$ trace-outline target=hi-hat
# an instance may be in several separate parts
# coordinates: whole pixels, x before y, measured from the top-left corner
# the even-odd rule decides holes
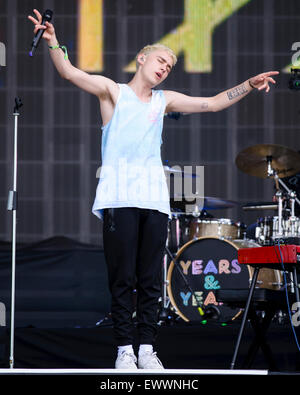
[[[297,173],[300,169],[300,154],[297,152],[287,147],[273,144],[262,144],[249,147],[240,152],[236,158],[236,164],[239,169],[247,174],[261,178],[268,178],[268,160],[271,160],[271,167],[277,174],[279,178],[289,177]]]

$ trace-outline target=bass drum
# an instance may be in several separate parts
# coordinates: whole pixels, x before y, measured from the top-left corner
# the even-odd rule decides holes
[[[215,296],[216,289],[245,289],[249,288],[253,272],[252,266],[238,264],[238,249],[243,248],[261,247],[252,240],[242,240],[242,239],[230,241],[213,237],[204,237],[188,242],[179,250],[174,260],[170,263],[167,276],[168,284],[168,293],[171,303],[180,317],[186,321],[200,321],[203,319],[199,312],[199,306],[204,308],[210,305],[216,306],[220,313],[219,321],[223,322],[232,320],[233,318],[240,310],[218,303]],[[257,287],[279,290],[281,286],[281,272],[277,270],[267,269],[260,269],[259,275],[257,281]]]

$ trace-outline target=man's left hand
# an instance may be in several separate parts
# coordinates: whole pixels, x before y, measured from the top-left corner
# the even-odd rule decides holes
[[[249,82],[250,86],[251,86],[261,91],[261,90],[265,89],[267,94],[268,91],[269,93],[270,88],[269,83],[275,84],[277,82],[270,76],[273,76],[279,74],[279,72],[277,71],[272,71],[268,72],[262,73],[256,76],[249,79]]]

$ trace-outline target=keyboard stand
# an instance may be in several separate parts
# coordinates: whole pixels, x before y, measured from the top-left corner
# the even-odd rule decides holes
[[[265,339],[264,341],[264,336],[272,318],[273,317],[269,316],[267,321],[259,324],[253,315],[253,313],[249,314],[249,312],[255,289],[255,287],[260,268],[266,267],[269,268],[279,268],[276,264],[272,265],[256,264],[252,264],[254,271],[243,315],[242,320],[237,339],[232,360],[231,362],[230,369],[234,369],[242,337],[244,331],[247,318],[249,317],[256,333],[256,337],[255,344],[251,345],[254,347],[250,354],[256,353],[258,347],[263,346],[266,352],[265,355],[270,355],[270,350],[267,349]],[[294,290],[294,299],[300,307],[299,294],[299,290],[297,276],[297,264],[290,263],[285,266],[285,270],[292,271],[293,276]],[[270,310],[270,314],[272,314],[272,310]],[[273,315],[276,313],[274,311]]]
[[[260,268],[259,266],[256,266],[254,270],[253,277],[251,283],[247,300],[244,312],[242,319],[242,321],[238,335],[233,357],[231,362],[230,369],[234,369],[235,367],[236,360],[239,349],[242,336],[244,331],[245,325],[248,315],[249,309],[253,295],[254,292],[257,279]]]
[[[243,364],[243,368],[249,369],[252,365],[260,347],[265,357],[268,364],[269,369],[273,371],[278,371],[278,368],[274,359],[273,354],[270,347],[267,343],[266,338],[266,333],[269,327],[274,316],[278,310],[278,306],[271,306],[264,310],[266,315],[260,319],[254,309],[250,308],[249,313],[249,319],[255,333],[255,337],[253,341],[248,350],[247,356]]]

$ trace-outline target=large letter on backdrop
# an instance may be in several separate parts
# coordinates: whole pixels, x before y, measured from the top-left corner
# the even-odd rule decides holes
[[[185,71],[190,72],[212,72],[212,37],[215,28],[234,13],[237,10],[252,0],[185,0],[184,5],[184,20],[176,29],[159,40],[160,43],[172,48],[178,57],[182,53],[184,56]],[[130,72],[135,72],[135,61],[132,61],[124,70]]]
[[[79,0],[79,5],[78,14],[79,18],[78,33],[78,67],[86,71],[95,72],[101,72],[103,69],[103,0]]]
[[[182,23],[175,29],[160,39],[159,42],[173,49],[177,56],[184,54],[185,70],[188,72],[212,72],[212,37],[215,28],[225,20],[229,18],[232,14],[251,0],[184,0],[184,18]],[[79,30],[78,45],[79,51],[78,66],[87,71],[99,72],[103,70],[103,0],[79,0]],[[128,72],[135,72],[135,59],[126,66],[124,70]]]

